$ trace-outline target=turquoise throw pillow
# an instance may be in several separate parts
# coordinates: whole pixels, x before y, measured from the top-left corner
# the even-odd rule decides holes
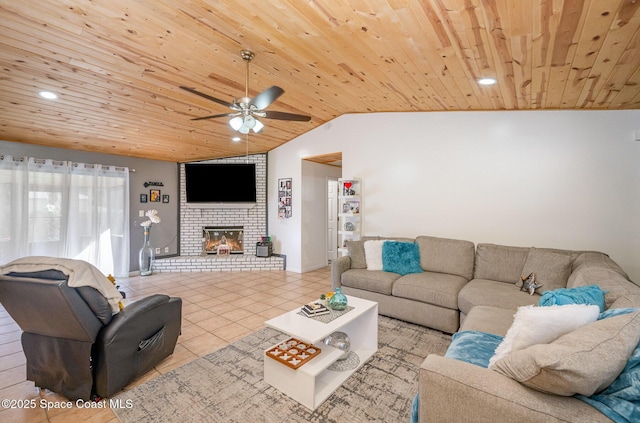
[[[572,304],[579,304],[596,305],[600,307],[600,312],[604,312],[605,308],[605,301],[604,296],[605,292],[597,285],[589,285],[572,288],[562,288],[544,292],[539,301],[539,306],[565,305]]]
[[[494,354],[497,347],[503,341],[503,337],[498,335],[476,331],[463,331],[453,334],[451,343],[445,354],[445,357],[451,358],[477,365],[481,367],[488,368],[490,359]]]
[[[404,275],[414,273],[419,273],[424,272],[420,266],[420,255],[418,245],[410,242],[386,241],[383,243],[382,254],[383,270],[386,272],[390,272]]]

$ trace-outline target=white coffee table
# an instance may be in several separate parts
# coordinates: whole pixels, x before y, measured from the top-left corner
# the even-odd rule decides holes
[[[288,367],[268,357],[264,356],[264,380],[296,401],[313,411],[339,387],[378,350],[378,306],[376,302],[348,296],[348,305],[355,308],[327,324],[298,314],[300,308],[291,311],[265,322],[266,326],[276,329],[305,342],[316,345],[322,350],[319,355],[295,370]],[[359,356],[359,365],[352,370],[336,371],[327,369],[344,353],[342,351],[324,344],[324,338],[336,331],[346,332],[351,342],[351,350]]]

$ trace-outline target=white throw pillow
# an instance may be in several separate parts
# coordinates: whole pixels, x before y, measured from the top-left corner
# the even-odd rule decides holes
[[[496,349],[489,362],[489,367],[493,366],[497,361],[513,351],[521,350],[533,345],[550,343],[563,335],[573,331],[585,325],[596,321],[600,311],[598,305],[572,304],[570,305],[557,305],[545,307],[531,306],[519,307],[514,317],[514,321],[508,330],[503,340]]]
[[[368,240],[364,242],[365,256],[367,268],[369,270],[383,270],[383,266],[382,255],[383,243],[387,240]]]

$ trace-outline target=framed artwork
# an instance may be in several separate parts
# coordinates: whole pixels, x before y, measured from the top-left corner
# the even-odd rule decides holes
[[[169,203],[169,195],[165,195],[167,194],[163,195],[162,196],[162,202],[165,203]]]
[[[161,191],[157,189],[151,189],[150,192],[150,202],[160,202],[160,198]]]
[[[140,202],[143,203],[147,203],[147,194],[140,194]]]
[[[278,219],[286,219],[292,217],[292,178],[282,178],[278,180]]]

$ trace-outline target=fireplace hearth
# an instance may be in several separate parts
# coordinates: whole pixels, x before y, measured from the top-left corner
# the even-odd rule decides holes
[[[210,254],[225,255],[230,254],[244,254],[243,239],[244,226],[206,226],[202,228],[202,234],[203,254]]]

